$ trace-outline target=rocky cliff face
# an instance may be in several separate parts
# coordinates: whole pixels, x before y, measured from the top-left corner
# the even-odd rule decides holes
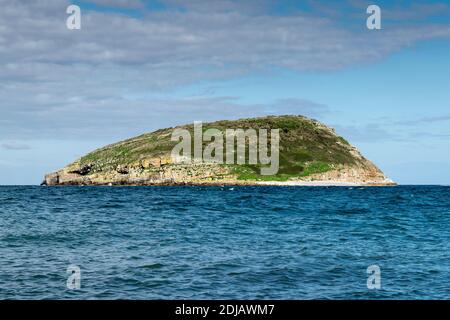
[[[270,176],[260,175],[260,165],[232,165],[212,163],[199,163],[193,162],[181,164],[173,162],[170,153],[177,142],[170,141],[174,128],[163,129],[98,149],[60,170],[45,176],[43,185],[176,185],[180,184],[197,185],[253,185],[261,183],[305,183],[318,181],[332,183],[345,183],[361,185],[390,185],[394,184],[372,163],[363,157],[359,151],[344,139],[335,134],[334,130],[316,121],[300,116],[282,116],[217,122],[204,124],[204,130],[213,128],[218,130],[233,129],[280,129],[280,154],[279,172]],[[176,127],[193,132],[193,125]]]

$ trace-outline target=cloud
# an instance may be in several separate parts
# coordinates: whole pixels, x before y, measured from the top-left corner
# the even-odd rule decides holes
[[[408,126],[415,126],[425,124],[430,124],[450,121],[450,115],[443,115],[439,116],[433,116],[423,117],[416,119],[411,120],[397,121],[396,123],[397,125]]]
[[[390,118],[379,119],[380,122],[355,125],[336,125],[334,126],[337,132],[351,141],[371,143],[391,141],[413,143],[423,142],[424,143],[432,143],[437,140],[448,140],[450,133],[445,132],[445,128],[439,127],[430,127],[426,130],[418,130],[419,125],[428,124],[450,121],[450,116],[436,116],[434,117],[425,117],[413,120],[403,121],[395,121]]]
[[[14,142],[14,141],[12,142],[7,142],[3,143],[0,145],[3,149],[8,150],[16,150],[14,151],[23,150],[28,150],[32,148],[29,145],[18,142]]]
[[[420,131],[419,131],[411,134],[411,136],[414,140],[425,139],[429,140],[432,139],[439,139],[447,141],[450,137],[450,133],[435,133]]]
[[[248,14],[262,14],[266,12],[277,3],[277,0],[260,0],[256,1],[252,0],[241,0],[237,1],[229,0],[211,0],[207,1],[201,0],[191,0],[187,1],[183,0],[161,0],[161,2],[169,8],[174,9],[179,9],[204,13],[223,13],[236,12]]]
[[[422,1],[403,2],[394,2],[389,6],[380,5],[382,12],[382,16],[384,20],[388,20],[390,22],[414,22],[435,16],[448,16],[450,13],[450,6],[446,3],[442,2]],[[358,10],[365,10],[370,5],[374,4],[374,1],[368,0],[347,0],[347,2],[351,8]]]
[[[264,115],[269,114],[292,114],[303,115],[309,117],[322,117],[330,113],[331,111],[328,106],[303,99],[291,98],[286,98],[284,99],[280,99],[273,103],[258,107],[258,109],[263,111]],[[256,112],[259,110],[255,110],[252,112]],[[248,115],[251,116],[251,114]]]
[[[265,104],[249,104],[241,103],[237,97],[197,97],[176,99],[172,98],[147,98],[129,99],[115,95],[111,96],[76,96],[71,97],[69,92],[65,94],[37,97],[24,97],[25,101],[34,99],[33,107],[20,107],[21,103],[17,103],[17,108],[8,109],[3,115],[4,124],[0,128],[0,136],[11,139],[26,138],[32,136],[36,139],[47,139],[51,138],[64,139],[109,138],[118,139],[166,127],[198,121],[211,121],[225,119],[233,119],[280,114],[298,114],[316,118],[326,115],[329,111],[328,107],[307,100],[291,99],[285,99]]]
[[[378,124],[372,123],[367,124],[357,125],[335,125],[334,127],[337,133],[352,142],[368,142],[370,143],[396,140],[396,141],[405,139],[397,132],[393,133],[389,130]]]
[[[52,16],[47,15],[49,5],[43,2],[31,12],[28,2],[19,1],[3,5],[9,8],[1,11],[0,17],[6,27],[1,29],[0,35],[10,49],[0,51],[0,59],[18,62],[62,63],[69,64],[83,63],[93,65],[112,63],[124,67],[139,63],[146,72],[154,69],[169,68],[174,71],[178,68],[208,68],[215,69],[235,67],[245,71],[280,67],[301,70],[333,70],[356,64],[375,62],[390,54],[417,41],[439,37],[450,37],[450,27],[427,25],[393,28],[379,32],[357,32],[342,27],[329,20],[299,13],[292,16],[276,16],[265,14],[253,15],[245,11],[213,11],[208,14],[197,9],[205,6],[197,6],[195,1],[188,6],[186,11],[148,11],[141,20],[119,14],[90,11],[83,12],[82,31],[68,31],[63,22],[65,12]],[[214,6],[223,5],[231,1],[213,1]],[[54,7],[63,7],[68,2],[60,0]]]
[[[326,107],[309,101],[287,99],[261,105],[247,105],[229,97],[170,97],[171,90],[181,86],[235,78],[252,73],[275,72],[280,69],[290,69],[298,72],[337,70],[360,64],[374,63],[418,41],[450,36],[450,27],[430,24],[399,26],[376,32],[360,31],[337,24],[331,19],[322,18],[300,11],[287,15],[275,15],[268,12],[274,1],[210,1],[206,2],[169,0],[163,2],[170,10],[142,11],[142,19],[117,13],[82,10],[82,30],[68,30],[65,25],[66,9],[70,2],[65,0],[6,1],[0,0],[0,22],[0,94],[2,116],[0,120],[0,136],[11,139],[25,138],[31,136],[68,138],[101,135],[123,136],[174,124],[175,118],[182,123],[197,120],[212,120],[278,113],[296,113],[314,116],[326,113]],[[109,6],[120,6],[122,1],[97,1]]]
[[[140,0],[91,0],[88,2],[101,6],[109,7],[124,8],[128,8],[133,9],[142,8],[146,5]]]

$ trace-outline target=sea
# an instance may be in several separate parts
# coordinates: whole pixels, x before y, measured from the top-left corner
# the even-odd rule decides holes
[[[60,187],[0,186],[0,299],[271,299],[450,299],[450,187],[440,186],[352,187],[139,187]]]

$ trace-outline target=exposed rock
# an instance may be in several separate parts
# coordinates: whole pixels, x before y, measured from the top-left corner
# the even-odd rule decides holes
[[[129,169],[128,167],[123,165],[119,165],[118,167],[117,165],[116,171],[117,173],[122,174],[127,174],[129,173]]]
[[[280,129],[280,169],[277,175],[269,177],[259,175],[259,171],[250,166],[228,165],[209,163],[173,163],[170,153],[176,143],[170,140],[174,128],[162,129],[98,149],[60,170],[45,176],[44,185],[223,185],[227,184],[240,185],[253,185],[273,182],[290,184],[300,182],[348,183],[361,185],[391,185],[396,184],[389,179],[371,162],[364,158],[358,150],[341,137],[337,136],[334,130],[317,121],[300,116],[282,116],[217,122],[204,124],[204,128],[216,128],[220,130],[253,128],[258,129]],[[193,131],[192,125],[177,127]]]
[[[153,168],[159,168],[161,165],[161,159],[159,158],[155,158],[151,159],[143,159],[140,161],[141,167],[145,169]]]
[[[84,176],[82,175],[86,175],[90,173],[93,166],[92,164],[86,164],[82,166],[81,166],[70,171],[68,172],[71,173],[78,174]]]
[[[51,173],[46,175],[42,184],[40,185],[58,185],[59,183],[59,176],[58,172],[54,172],[56,173]]]

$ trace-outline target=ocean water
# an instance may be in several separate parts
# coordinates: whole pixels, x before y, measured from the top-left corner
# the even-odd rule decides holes
[[[0,187],[0,299],[450,299],[450,188],[435,186],[400,186],[375,188],[319,187],[28,187]],[[367,289],[367,267],[375,264],[381,269],[381,289]],[[68,265],[79,266],[81,273],[80,290],[71,290],[66,287]]]

